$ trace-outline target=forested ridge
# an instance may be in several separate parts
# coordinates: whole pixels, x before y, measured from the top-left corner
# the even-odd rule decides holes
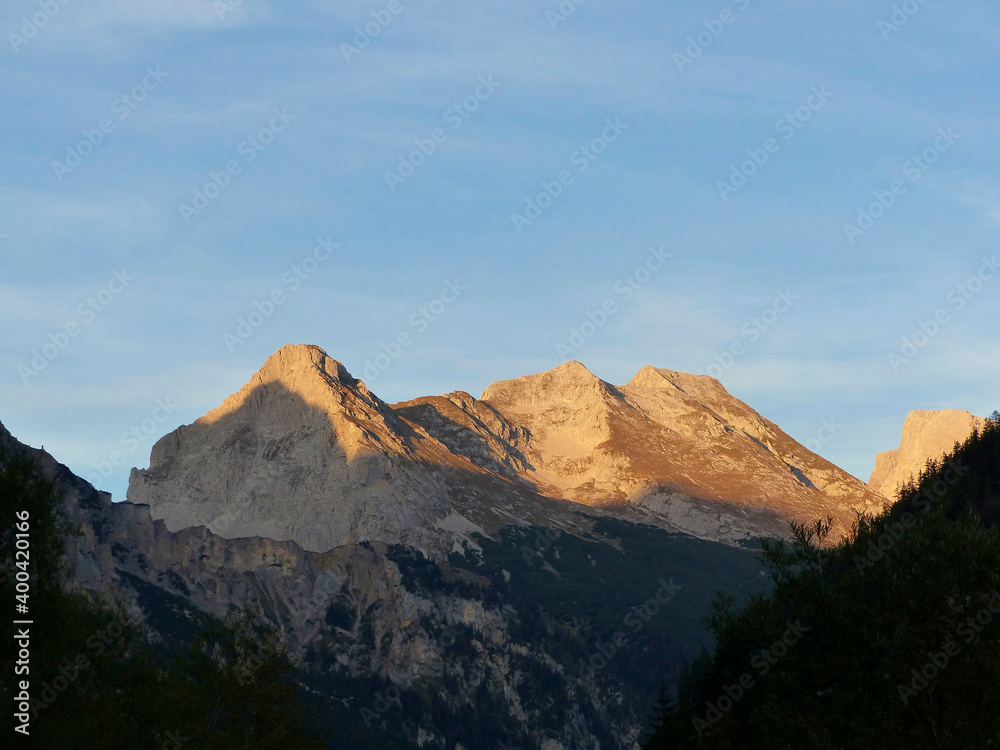
[[[942,461],[929,462],[916,480],[901,488],[896,502],[881,514],[858,517],[852,533],[836,546],[823,546],[829,521],[795,527],[792,542],[766,544],[763,553],[774,582],[773,592],[756,595],[738,611],[727,598],[719,596],[708,616],[718,647],[683,669],[676,691],[663,689],[644,748],[651,750],[702,748],[833,750],[916,748],[960,749],[1000,747],[1000,530],[1000,415],[995,411],[982,432],[975,432]]]
[[[193,625],[193,638],[167,644],[144,637],[142,621],[120,603],[70,590],[62,556],[65,538],[74,530],[66,527],[56,509],[60,498],[55,484],[46,478],[32,456],[0,443],[0,512],[4,521],[0,539],[0,600],[12,608],[15,601],[15,551],[17,519],[27,519],[30,536],[30,657],[27,674],[14,675],[18,649],[4,649],[0,694],[5,707],[5,736],[17,738],[19,747],[115,750],[198,748],[272,750],[323,748],[325,744],[314,732],[291,677],[294,671],[275,633],[261,628],[250,614],[236,615],[224,624],[206,615]],[[30,681],[30,723],[17,734],[12,725],[25,725],[11,710],[21,686],[13,679]],[[12,644],[16,630],[10,618],[4,618],[3,639]]]

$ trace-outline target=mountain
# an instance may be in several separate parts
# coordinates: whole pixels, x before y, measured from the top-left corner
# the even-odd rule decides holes
[[[364,541],[407,544],[438,555],[465,548],[474,532],[490,535],[508,524],[566,527],[569,509],[586,505],[596,513],[731,542],[755,536],[786,534],[789,520],[809,522],[831,514],[847,529],[855,507],[881,507],[881,498],[861,482],[811,452],[730,394],[715,379],[645,367],[625,386],[614,386],[594,376],[580,362],[569,362],[547,372],[489,385],[478,400],[464,391],[388,405],[318,347],[289,345],[276,352],[241,390],[193,424],[179,428],[154,444],[148,470],[133,469],[127,499],[145,505],[172,530],[204,524],[226,537],[257,535],[296,542],[312,552]]]
[[[774,424],[731,395],[716,379],[645,366],[626,386],[613,386],[595,377],[579,362],[570,362],[548,372],[490,385],[481,398],[513,423],[525,426],[529,438],[519,445],[532,468],[519,473],[549,495],[595,506],[635,505],[689,532],[713,538],[737,538],[747,527],[772,535],[784,535],[789,520],[810,521],[830,514],[849,524],[850,508],[876,501],[864,484],[800,445]]]
[[[277,629],[297,665],[296,682],[333,736],[328,747],[361,750],[495,747],[500,742],[527,749],[636,748],[663,668],[676,679],[684,662],[712,643],[701,619],[718,589],[744,600],[768,587],[754,552],[621,520],[566,503],[560,527],[527,525],[513,520],[489,537],[472,531],[462,552],[434,558],[409,545],[367,541],[342,544],[324,552],[307,551],[294,540],[276,540],[258,535],[224,538],[202,525],[172,530],[145,505],[112,501],[46,453],[20,445],[0,424],[0,459],[12,450],[33,456],[63,496],[59,508],[67,530],[65,562],[71,588],[116,599],[142,626],[151,645],[176,647],[191,643],[207,619],[240,610]],[[41,674],[39,684],[58,675]]]
[[[931,460],[940,461],[944,455],[953,451],[955,443],[963,443],[975,430],[982,431],[987,421],[966,411],[954,410],[942,410],[932,411],[916,410],[909,413],[904,423],[899,448],[880,453],[876,456],[875,466],[868,481],[869,487],[891,500],[895,500],[898,488],[911,480],[915,480],[927,462]]]
[[[241,390],[194,423],[175,430],[153,445],[149,470],[132,470],[127,497],[130,502],[149,505],[154,519],[162,519],[171,531],[201,524],[228,538],[257,535],[278,540],[294,540],[307,550],[320,551],[363,541],[408,544],[443,555],[466,542],[470,533],[498,529],[512,522],[566,526],[566,503],[538,496],[531,486],[493,467],[477,453],[478,446],[457,452],[388,406],[317,346],[287,346],[275,353]]]
[[[712,639],[703,621],[718,590],[741,602],[770,588],[751,538],[787,533],[787,522],[834,514],[846,526],[854,508],[882,500],[865,485],[806,449],[710,378],[646,367],[622,387],[606,383],[575,361],[536,375],[491,384],[478,399],[463,391],[388,405],[317,346],[286,346],[271,356],[246,385],[207,415],[161,438],[153,447],[149,470],[133,470],[127,502],[115,503],[43,452],[32,452],[63,490],[62,513],[69,529],[66,561],[73,587],[117,598],[141,619],[152,643],[190,643],[200,623],[240,610],[277,629],[297,665],[296,681],[334,737],[330,748],[464,748],[487,747],[636,749],[660,680],[672,686]],[[0,427],[0,447],[19,444]]]

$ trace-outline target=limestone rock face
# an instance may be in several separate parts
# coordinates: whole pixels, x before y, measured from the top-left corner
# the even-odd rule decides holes
[[[517,447],[528,439],[529,433],[525,428],[511,423],[494,408],[464,392],[459,391],[436,397],[426,397],[394,405],[395,412],[400,416],[425,428],[455,454],[464,456],[480,467],[509,479],[514,479],[531,468]]]
[[[955,442],[964,442],[976,429],[982,430],[986,421],[966,411],[958,410],[938,410],[934,411],[916,410],[909,413],[904,424],[899,448],[878,454],[874,468],[868,481],[869,487],[891,500],[895,500],[898,488],[917,476],[928,460],[939,460],[953,449]]]
[[[287,346],[275,353],[242,389],[193,424],[179,428],[154,444],[149,471],[132,471],[127,500],[151,506],[154,519],[163,519],[170,530],[205,524],[228,538],[258,535],[278,540],[294,539],[308,549],[326,549],[387,528],[403,537],[414,506],[410,493],[417,490],[432,503],[442,492],[430,482],[398,481],[405,470],[402,460],[413,452],[415,436],[387,407],[339,363],[315,347]]]
[[[510,481],[519,458],[504,453],[502,441],[515,438],[515,430],[487,407],[473,407],[468,425],[450,420],[459,410],[444,405],[466,403],[460,394],[435,400],[446,414],[440,440],[421,426],[404,418],[409,410],[394,411],[318,347],[289,345],[276,352],[240,391],[191,425],[183,426],[159,440],[152,449],[149,470],[132,469],[127,500],[149,506],[154,519],[162,519],[170,531],[201,525],[226,538],[259,536],[281,541],[291,539],[312,552],[365,541],[411,544],[420,549],[447,552],[471,533],[516,521],[551,523],[558,509],[551,501],[541,503],[526,483]]]
[[[805,448],[729,393],[715,379],[645,366],[626,386],[613,386],[597,378],[578,362],[569,362],[548,372],[490,385],[481,398],[514,424],[523,424],[530,438],[515,442],[530,468],[520,474],[546,494],[590,505],[626,504],[649,511],[655,516],[697,535],[728,539],[742,537],[741,527],[757,533],[785,534],[788,520],[811,521],[831,514],[846,528],[852,518],[851,508],[881,505],[880,499],[859,481]]]
[[[881,505],[882,499],[862,483],[801,446],[710,378],[645,367],[625,386],[614,386],[596,377],[578,362],[568,362],[550,371],[490,385],[478,399],[462,391],[388,406],[318,347],[289,345],[276,352],[241,390],[193,424],[179,428],[154,445],[149,470],[133,470],[127,499],[145,505],[172,530],[203,525],[228,538],[255,536],[295,541],[308,550],[325,551],[339,545],[373,541],[447,552],[466,543],[473,532],[487,533],[509,523],[565,525],[567,503],[581,503],[604,512],[726,542],[760,534],[785,535],[789,520],[810,522],[832,514],[846,529],[855,506]]]
[[[528,630],[533,602],[566,584],[565,575],[574,574],[574,594],[606,604],[608,580],[642,578],[616,535],[606,536],[596,525],[608,521],[599,512],[563,503],[562,519],[572,516],[581,524],[575,531],[505,529],[514,534],[506,552],[489,558],[503,569],[476,568],[476,555],[468,555],[469,568],[426,558],[411,547],[366,541],[320,552],[304,550],[296,541],[253,536],[226,539],[201,524],[172,531],[143,504],[115,503],[44,452],[20,445],[0,423],[0,456],[12,449],[35,458],[57,488],[66,534],[65,559],[69,588],[100,594],[121,603],[150,643],[184,643],[208,614],[221,618],[237,609],[276,629],[297,668],[292,679],[327,705],[344,706],[354,729],[335,724],[332,746],[370,750],[387,746],[358,715],[364,707],[380,718],[370,726],[407,739],[406,746],[453,747],[454,726],[465,719],[472,703],[501,727],[500,734],[530,747],[636,749],[647,722],[645,708],[655,697],[645,669],[631,668],[624,658],[615,673],[578,669],[577,662],[590,658],[605,632],[588,613]],[[746,595],[762,590],[764,573],[751,552],[658,530],[640,549],[664,557],[694,603],[659,613],[681,625],[630,633],[629,646],[657,661],[692,658],[704,640],[693,623],[719,588]],[[180,482],[197,463],[198,430],[218,425],[244,397],[274,383],[265,373],[209,422],[186,429],[175,446],[161,445],[156,463]],[[305,363],[331,379],[329,390],[372,418],[380,412],[391,427],[393,416],[318,351],[306,351]],[[455,394],[443,399],[481,416],[484,426],[513,440],[517,432],[486,406]],[[602,561],[598,576],[577,568],[576,555],[560,559],[559,549],[574,550],[571,537]],[[220,444],[218,471],[243,488],[242,478],[227,473],[242,453]],[[444,533],[469,533],[471,524],[455,512],[440,521]],[[383,724],[377,696],[399,691],[402,697]],[[645,596],[658,596],[659,574],[649,571],[641,589]],[[316,462],[328,456],[334,465],[343,457],[316,438]],[[232,523],[254,523],[255,514],[245,512]],[[259,407],[266,409],[275,393],[264,393]],[[689,634],[676,641],[664,634],[677,630]],[[265,432],[246,437],[246,441],[265,440]],[[258,502],[277,502],[262,490]],[[470,438],[456,430],[456,446]],[[532,582],[539,573],[555,582]],[[648,527],[632,527],[637,534],[648,533]],[[489,464],[488,449],[477,456]],[[631,612],[619,603],[618,616]],[[260,414],[262,422],[280,417]]]

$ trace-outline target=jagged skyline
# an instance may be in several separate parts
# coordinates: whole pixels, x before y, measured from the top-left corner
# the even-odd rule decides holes
[[[623,382],[644,365],[718,376],[728,390],[863,479],[875,454],[894,444],[910,409],[962,408],[984,417],[995,408],[998,352],[989,315],[996,307],[996,234],[1000,189],[994,175],[997,106],[979,83],[991,77],[998,21],[990,4],[878,3],[638,2],[625,7],[588,2],[439,4],[342,4],[191,0],[176,3],[52,2],[9,3],[0,12],[10,74],[0,84],[8,109],[0,152],[9,166],[0,177],[0,307],[6,324],[0,350],[0,400],[10,427],[27,442],[53,449],[84,477],[117,451],[127,455],[103,483],[121,496],[130,464],[142,465],[157,436],[206,412],[288,341],[318,343],[391,402],[459,389],[476,393],[490,383],[578,360],[610,382]]]
[[[713,540],[731,542],[761,534],[782,535],[789,521],[811,522],[814,518],[834,516],[836,536],[848,531],[856,510],[879,511],[886,499],[789,438],[781,429],[726,392],[715,379],[645,367],[623,386],[611,386],[574,360],[544,373],[491,384],[478,399],[462,391],[389,405],[319,347],[290,345],[278,350],[240,390],[201,418],[164,436],[154,447],[149,470],[133,470],[127,500],[145,505],[172,530],[232,518],[225,535],[290,538],[315,551],[364,540],[394,542],[400,538],[421,548],[444,546],[445,550],[474,531],[493,530],[512,521],[543,523],[570,501]]]

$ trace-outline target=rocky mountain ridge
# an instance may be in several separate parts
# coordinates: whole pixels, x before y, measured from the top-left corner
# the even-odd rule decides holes
[[[511,746],[545,750],[636,748],[657,683],[644,675],[665,668],[673,672],[710,640],[699,620],[719,587],[743,598],[767,586],[763,572],[752,552],[595,515],[573,514],[573,534],[551,527],[507,526],[443,560],[430,559],[413,547],[372,542],[341,545],[326,552],[307,551],[294,541],[252,536],[226,538],[201,525],[172,531],[143,504],[115,503],[43,451],[22,446],[0,424],[0,456],[22,450],[35,458],[60,492],[59,509],[68,530],[66,558],[70,586],[118,600],[152,643],[183,643],[206,613],[221,618],[234,611],[255,613],[259,620],[277,628],[298,668],[296,678],[305,695],[324,699],[322,719],[334,735],[330,748],[470,750],[501,738]]]
[[[247,610],[278,629],[300,669],[296,677],[306,694],[322,698],[337,748],[479,748],[484,737],[535,750],[635,748],[659,678],[673,679],[710,639],[701,622],[716,589],[744,598],[767,587],[765,572],[751,551],[675,531],[684,526],[729,542],[775,529],[791,517],[850,510],[856,497],[872,503],[849,476],[801,446],[710,378],[645,367],[626,386],[611,386],[574,361],[546,373],[491,384],[478,399],[463,391],[388,405],[317,347],[284,347],[238,392],[201,419],[166,436],[154,446],[150,470],[134,474],[132,502],[115,503],[42,451],[22,448],[0,424],[0,446],[28,450],[57,482],[70,535],[66,557],[73,587],[116,596],[146,623],[150,640],[177,641],[203,613],[219,616]]]
[[[572,503],[712,539],[732,542],[759,535],[783,536],[789,522],[834,516],[841,532],[850,526],[854,508],[880,508],[882,499],[861,482],[811,452],[729,393],[713,378],[645,367],[625,386],[614,386],[594,376],[580,362],[568,362],[550,371],[489,385],[478,399],[463,391],[387,405],[318,347],[289,345],[276,352],[241,390],[193,424],[180,428],[155,443],[148,470],[133,470],[127,499],[146,505],[173,530],[231,517],[224,536],[260,535],[279,540],[292,539],[314,552],[365,540],[409,544],[441,555],[463,545],[471,532],[491,532],[509,523],[560,525]]]

